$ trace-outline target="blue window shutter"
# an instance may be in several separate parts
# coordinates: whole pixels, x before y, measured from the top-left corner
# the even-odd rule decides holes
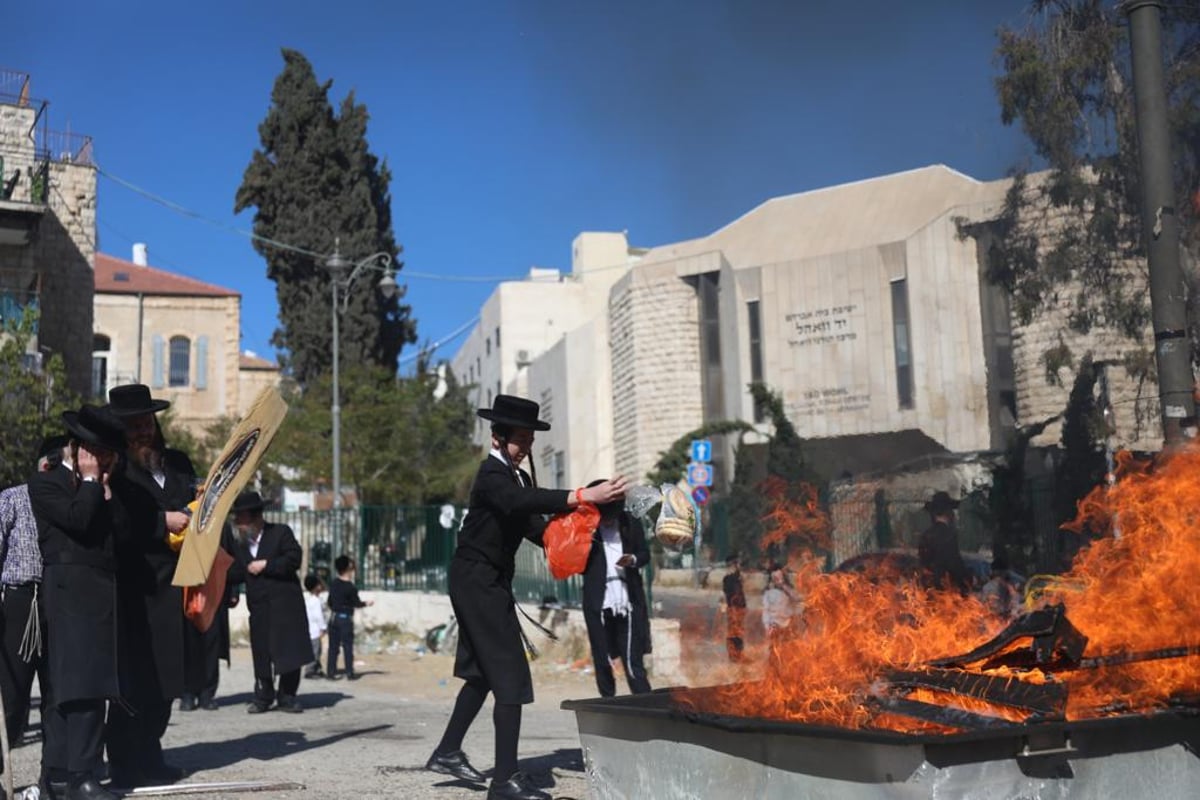
[[[203,390],[207,388],[207,362],[208,336],[202,335],[197,338],[196,380],[195,385],[198,390]]]
[[[161,335],[155,334],[152,340],[152,379],[151,384],[152,388],[159,389],[164,387],[164,341]]]

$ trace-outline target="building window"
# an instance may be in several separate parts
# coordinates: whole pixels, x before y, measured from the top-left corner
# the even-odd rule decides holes
[[[760,301],[752,301],[747,303],[748,333],[750,356],[750,375],[752,383],[762,383],[763,379]],[[757,424],[765,420],[765,410],[760,403],[755,402],[753,412],[754,420]]]
[[[109,360],[111,356],[111,341],[109,337],[97,334],[93,340],[92,376],[91,385],[91,393],[93,398],[105,400],[108,386],[108,374]]]
[[[906,279],[898,279],[891,282],[891,293],[897,390],[900,409],[912,409],[914,405],[914,396],[909,307]]]
[[[499,350],[501,341],[500,334],[500,327],[496,326],[494,335],[496,348]]]
[[[469,365],[469,378],[468,383],[474,384],[474,365]]]
[[[698,286],[700,318],[700,342],[702,373],[703,417],[705,421],[724,419],[723,396],[723,381],[720,340],[719,287],[719,272],[700,274]]]
[[[487,407],[492,407],[493,403],[493,398],[492,391],[489,389],[487,393]]]
[[[501,382],[497,379],[496,386],[496,394],[498,397],[501,393]]]
[[[190,373],[190,341],[187,337],[175,336],[169,340],[169,387],[182,387],[188,385]]]
[[[485,341],[485,355],[490,356],[491,352],[491,339],[489,336]]]
[[[556,489],[562,489],[566,488],[565,456],[565,452],[560,450],[554,453],[553,465],[555,485]]]

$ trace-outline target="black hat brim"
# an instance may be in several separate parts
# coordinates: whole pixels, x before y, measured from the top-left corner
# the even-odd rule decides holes
[[[62,415],[63,422],[73,438],[82,442],[106,448],[119,453],[125,449],[126,443],[122,435],[119,439],[92,429],[83,424],[78,411],[65,411]]]
[[[538,420],[521,419],[496,413],[491,409],[484,408],[477,411],[478,416],[495,424],[502,424],[517,428],[528,429],[538,431],[547,431],[551,429],[550,423],[544,421]]]
[[[114,414],[120,417],[130,417],[150,413],[157,413],[167,409],[172,405],[169,401],[158,399],[152,399],[148,407],[131,408],[115,406],[110,403],[107,408]]]

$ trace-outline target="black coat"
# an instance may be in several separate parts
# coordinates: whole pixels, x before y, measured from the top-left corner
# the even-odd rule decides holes
[[[532,683],[512,593],[512,581],[515,570],[515,555],[524,538],[541,546],[546,521],[541,515],[569,511],[567,491],[532,488],[528,474],[521,470],[522,483],[505,463],[491,456],[482,461],[470,493],[469,509],[458,537],[458,545],[449,572],[449,593],[460,631],[454,674],[464,680],[485,682],[498,703],[528,703],[533,701]]]
[[[149,505],[154,513],[142,514],[143,529],[119,531],[117,537],[119,625],[118,630],[122,659],[122,688],[124,696],[136,706],[140,697],[171,699],[183,694],[185,668],[183,643],[185,619],[182,609],[182,589],[171,585],[178,559],[167,543],[165,511],[182,511],[194,497],[196,476],[189,458],[181,452],[168,450],[164,458],[164,484],[161,488],[151,474],[132,463],[126,469],[127,484],[120,498],[124,506]]]
[[[54,693],[53,704],[79,700],[119,698],[116,616],[116,562],[114,554],[114,531],[123,514],[114,500],[105,500],[103,487],[97,482],[77,482],[72,470],[61,466],[53,470],[35,474],[28,482],[31,505],[39,529],[39,543],[44,565],[42,586],[47,620],[47,661]]]
[[[636,567],[618,567],[618,572],[623,575],[631,605],[632,636],[639,638],[645,654],[652,652],[647,603],[642,576],[639,570],[649,562],[649,550],[641,522],[622,510],[619,519],[619,530],[623,553],[636,556]],[[602,615],[606,586],[607,566],[603,543],[598,530],[593,541],[583,575],[583,609],[585,621],[591,639],[596,626],[603,626]]]
[[[970,587],[970,574],[960,553],[957,531],[953,524],[937,521],[921,534],[918,545],[918,555],[920,564],[925,573],[925,583],[932,588],[944,588],[947,584],[965,594]]]
[[[236,537],[232,555],[234,559],[227,578],[231,584],[244,583],[249,617],[251,646],[254,651],[268,654],[276,672],[280,674],[298,669],[314,660],[302,590],[298,575],[302,560],[302,549],[288,525],[266,523],[261,535],[256,556],[252,556],[247,542]],[[259,575],[251,575],[246,568],[254,560],[266,560],[266,567]]]

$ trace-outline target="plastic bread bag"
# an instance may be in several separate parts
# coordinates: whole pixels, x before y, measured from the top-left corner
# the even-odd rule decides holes
[[[627,487],[625,494],[624,507],[627,512],[636,518],[648,519],[651,511],[663,500],[662,490],[656,487],[641,485]]]
[[[664,484],[661,488],[662,504],[655,527],[655,536],[665,548],[675,551],[682,551],[694,542],[699,530],[699,517],[698,508],[688,492],[676,485]]]

